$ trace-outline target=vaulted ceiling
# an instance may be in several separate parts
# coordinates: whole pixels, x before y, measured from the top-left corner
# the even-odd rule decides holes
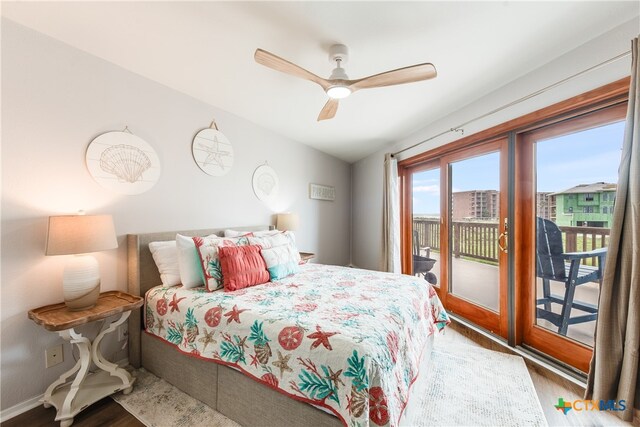
[[[607,31],[638,16],[638,2],[507,2],[389,2],[2,2],[3,16],[158,82],[240,116],[285,136],[351,162],[355,161],[450,113]],[[347,44],[351,56],[346,68],[351,79],[422,62],[432,62],[439,72],[436,79],[406,85],[360,91],[343,100],[334,119],[321,122],[315,121],[327,98],[319,86],[260,66],[252,60],[255,49],[260,47],[327,78],[334,66],[328,61],[328,47],[335,43]]]

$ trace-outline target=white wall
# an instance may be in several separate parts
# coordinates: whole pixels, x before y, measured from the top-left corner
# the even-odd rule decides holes
[[[353,222],[352,233],[352,262],[357,267],[373,269],[379,269],[381,265],[383,160],[385,152],[396,152],[504,105],[629,50],[632,38],[638,37],[639,21],[637,16],[632,20],[523,76],[509,83],[477,101],[462,107],[454,113],[440,118],[425,117],[425,127],[388,147],[357,162],[352,167],[352,184],[354,199],[352,203]],[[631,56],[591,72],[541,95],[465,127],[465,137],[496,125],[617,80],[629,74]],[[460,138],[460,134],[450,133],[399,155],[400,160],[451,142]]]
[[[102,275],[102,290],[126,290],[126,234],[168,230],[270,224],[275,212],[291,211],[299,214],[302,223],[296,235],[300,250],[316,252],[318,262],[343,265],[349,263],[350,165],[342,161],[270,132],[247,121],[132,73],[7,20],[2,19],[2,188],[1,363],[1,408],[5,409],[38,395],[61,373],[73,365],[67,345],[64,363],[48,370],[44,368],[44,349],[62,340],[26,319],[28,309],[62,300],[61,278],[65,257],[44,257],[48,215],[74,213],[83,208],[89,214],[106,213],[113,215],[121,248],[98,254]],[[162,165],[161,179],[149,192],[136,196],[120,196],[105,189],[92,180],[84,165],[84,153],[90,141],[103,132],[122,129],[126,126],[156,149]],[[208,126],[213,117],[235,148],[235,165],[225,177],[211,177],[201,172],[191,157],[191,141],[196,132]],[[266,161],[278,172],[280,180],[280,195],[273,205],[267,206],[256,199],[251,188],[252,170]],[[308,199],[309,182],[336,186],[335,203]],[[111,342],[105,354],[117,360],[127,355]],[[87,329],[95,334],[95,325]]]

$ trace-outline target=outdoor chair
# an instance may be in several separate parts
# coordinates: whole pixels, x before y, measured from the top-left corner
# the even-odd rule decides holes
[[[413,276],[418,275],[423,277],[428,282],[433,285],[437,285],[437,276],[430,271],[435,264],[436,260],[429,258],[430,252],[430,248],[426,247],[425,248],[427,256],[421,256],[420,251],[418,230],[413,230]]]
[[[538,217],[536,232],[536,276],[542,279],[543,287],[543,298],[536,300],[536,312],[537,318],[549,321],[558,328],[558,334],[566,336],[569,325],[597,320],[598,306],[573,300],[577,286],[590,282],[601,281],[607,248],[596,249],[588,252],[579,252],[565,253],[563,248],[562,233],[554,222]],[[550,293],[550,281],[562,282],[565,287],[564,296],[555,295]],[[582,265],[581,261],[588,258],[597,258],[597,266]],[[571,317],[571,309],[577,309],[588,314]],[[560,304],[561,310],[559,314],[552,311],[552,304]]]

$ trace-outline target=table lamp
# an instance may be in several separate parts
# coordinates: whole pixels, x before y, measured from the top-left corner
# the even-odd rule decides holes
[[[100,293],[100,273],[97,259],[88,253],[118,248],[113,220],[111,215],[70,215],[66,216],[49,216],[49,221],[46,250],[45,255],[76,255],[69,259],[64,269],[63,278],[63,292],[65,303],[70,310],[77,311],[93,307],[96,303]]]
[[[283,231],[295,231],[298,227],[299,223],[299,219],[297,214],[289,213],[283,213],[277,214],[276,223],[276,229]]]

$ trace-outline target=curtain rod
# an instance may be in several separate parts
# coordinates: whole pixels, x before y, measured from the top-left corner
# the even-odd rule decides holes
[[[489,112],[475,118],[467,121],[459,125],[446,130],[435,135],[410,146],[391,154],[394,157],[404,152],[451,132],[463,132],[463,127],[508,108],[544,93],[573,79],[589,72],[597,69],[619,60],[630,55],[632,51],[627,51],[605,61],[567,77],[557,82],[516,100],[495,109]]]

